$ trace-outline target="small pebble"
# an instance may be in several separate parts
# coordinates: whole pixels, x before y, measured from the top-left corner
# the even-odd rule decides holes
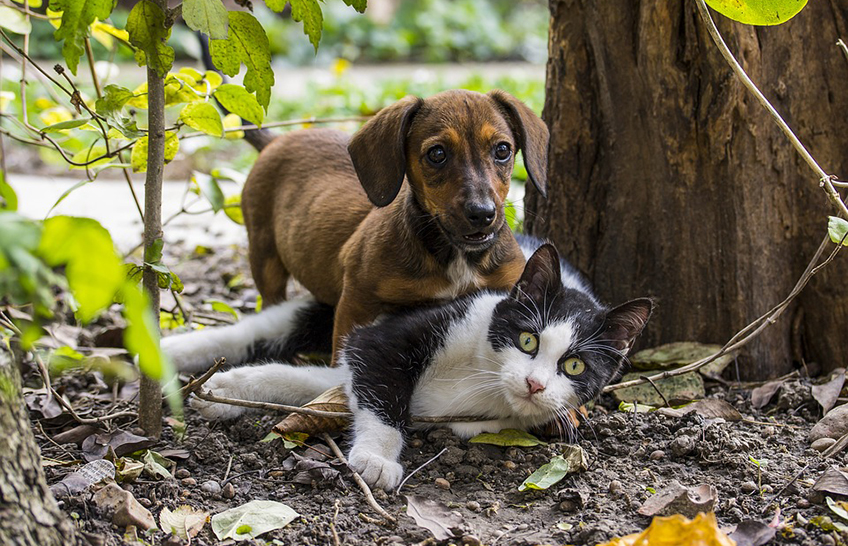
[[[419,438],[415,438],[410,442],[409,446],[416,449],[423,446],[423,442],[424,441]]]
[[[223,488],[221,493],[223,498],[230,499],[234,498],[235,494],[235,488],[232,483],[227,483]]]
[[[579,508],[577,503],[573,500],[565,500],[561,502],[558,506],[561,511],[568,513],[576,511]]]
[[[796,506],[801,509],[805,509],[810,507],[811,505],[810,501],[808,499],[802,498],[797,501]]]
[[[811,444],[811,448],[819,452],[823,452],[831,446],[836,443],[835,439],[827,437],[818,439]]]
[[[176,469],[175,476],[178,479],[182,479],[189,478],[191,474],[188,470],[184,468]]]
[[[650,459],[653,460],[659,460],[665,457],[665,452],[661,450],[654,450],[650,455]]]
[[[771,437],[775,435],[776,433],[776,428],[773,426],[767,426],[763,428],[762,432],[763,436],[767,437]]]
[[[762,489],[762,493],[765,494],[770,494],[773,492],[773,488],[771,485],[767,484],[763,484]]]
[[[504,461],[503,462],[503,467],[507,470],[514,470],[517,468],[517,464],[515,462],[508,460]]]
[[[756,483],[752,481],[744,481],[740,486],[741,491],[746,494],[750,494],[756,492],[758,488]]]
[[[188,487],[192,487],[197,485],[197,480],[193,478],[189,477],[186,477],[181,480],[181,484],[184,486]]]
[[[201,490],[212,495],[218,495],[221,493],[222,489],[219,483],[213,480],[205,481],[201,486]]]
[[[608,487],[610,494],[616,495],[620,492],[622,488],[622,483],[618,480],[613,480],[609,483],[609,487]]]
[[[451,485],[449,481],[443,478],[437,478],[435,481],[436,488],[437,487],[441,489],[446,490],[450,489]]]
[[[474,535],[464,535],[461,540],[464,546],[482,546],[482,543],[480,539]]]
[[[137,499],[139,503],[143,506],[147,508],[151,507],[154,503],[149,499],[145,497],[141,497]]]
[[[688,455],[694,450],[695,446],[693,438],[689,436],[679,436],[671,442],[671,450],[674,455],[678,457],[682,457]]]
[[[824,534],[819,537],[819,544],[822,546],[833,546],[837,545],[835,540],[831,535],[827,534]]]
[[[185,489],[184,489],[180,491],[180,497],[183,498],[187,498],[191,496],[191,492],[189,490]]]
[[[285,471],[278,470],[274,470],[274,471],[269,472],[269,476],[272,477],[279,478],[277,477],[282,477],[286,475]]]
[[[481,510],[481,506],[479,502],[475,501],[471,500],[473,501],[468,501],[466,504],[466,508],[471,511],[474,512],[478,512]]]
[[[525,523],[521,523],[523,524],[519,524],[516,528],[517,531],[523,531],[528,529],[529,528],[529,524]]]

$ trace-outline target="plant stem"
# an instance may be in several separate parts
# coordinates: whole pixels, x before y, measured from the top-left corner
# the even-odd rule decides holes
[[[148,94],[148,164],[145,182],[144,239],[145,256],[148,256],[154,245],[163,236],[161,214],[165,134],[164,103],[164,78],[155,69],[147,66]],[[143,375],[140,383],[139,424],[146,434],[157,438],[161,435],[162,425],[162,394],[161,385],[155,380]],[[159,323],[160,296],[157,273],[150,268],[145,268],[143,274],[143,285],[149,294],[151,302],[151,309],[155,317],[155,325]],[[166,14],[168,9],[167,0],[152,0]]]

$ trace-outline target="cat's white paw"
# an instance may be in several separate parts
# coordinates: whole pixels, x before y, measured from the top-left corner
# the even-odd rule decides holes
[[[215,353],[214,347],[210,346],[209,339],[204,340],[206,333],[202,331],[174,335],[162,338],[161,343],[162,350],[170,359],[178,370],[183,372],[192,373],[205,370],[211,367],[220,356]]]
[[[403,475],[403,466],[397,462],[361,448],[354,447],[351,452],[349,458],[349,464],[369,485],[388,491],[394,490],[401,482]]]
[[[206,420],[230,420],[238,417],[246,412],[248,408],[226,404],[211,402],[193,397],[190,403],[191,407],[199,412]],[[203,390],[211,391],[213,395],[226,398],[242,398],[240,384],[238,384],[238,378],[232,372],[226,372],[213,377],[206,383],[202,387]]]

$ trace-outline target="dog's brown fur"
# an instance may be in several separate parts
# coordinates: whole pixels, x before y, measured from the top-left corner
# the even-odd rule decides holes
[[[267,305],[285,300],[286,283],[290,275],[300,281],[319,301],[336,306],[333,350],[350,330],[393,308],[452,297],[480,288],[509,288],[520,276],[525,260],[503,217],[515,152],[522,149],[529,176],[539,191],[545,191],[548,132],[543,122],[524,105],[504,92],[494,91],[486,95],[464,91],[447,91],[424,100],[410,96],[381,111],[351,138],[339,131],[320,129],[297,131],[277,138],[262,151],[245,184],[242,203],[249,240],[249,257],[254,280]],[[467,202],[492,200],[497,210],[494,222],[488,228],[473,228],[464,210]],[[501,141],[509,144],[513,152],[507,162],[494,161],[493,149]],[[447,159],[442,165],[433,165],[426,154],[436,144],[446,149]],[[463,238],[479,232],[495,234],[489,245],[474,245]]]

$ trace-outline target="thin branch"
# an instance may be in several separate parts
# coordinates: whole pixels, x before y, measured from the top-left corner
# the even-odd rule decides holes
[[[725,355],[741,348],[754,339],[766,328],[775,322],[792,301],[803,289],[812,277],[833,260],[842,247],[841,243],[834,249],[825,261],[818,266],[814,266],[820,257],[823,251],[830,242],[829,235],[825,237],[804,273],[788,296],[780,303],[738,332],[718,351],[707,357],[679,368],[653,375],[644,379],[638,379],[607,386],[602,391],[606,393],[643,384],[649,380],[658,381],[697,370]]]
[[[709,33],[722,55],[745,86],[769,113],[775,122],[807,164],[816,174],[820,182],[820,186],[825,190],[830,200],[840,211],[848,219],[848,209],[831,182],[834,177],[826,172],[816,161],[776,110],[753,82],[738,62],[722,38],[708,10],[704,0],[695,0],[702,19],[706,26]]]
[[[408,474],[401,482],[395,492],[395,495],[399,495],[401,490],[401,489],[410,478],[422,469],[437,459],[448,450],[444,447],[440,452]]]
[[[255,409],[293,413],[297,413],[319,417],[335,419],[340,418],[351,418],[352,414],[348,412],[331,412],[281,404],[235,399],[215,396],[208,391],[201,391],[194,393],[197,398],[207,401]]]
[[[95,418],[84,418],[80,417],[69,403],[63,399],[56,390],[51,388],[52,393],[57,401],[64,409],[68,411],[72,418],[80,424],[89,425],[94,425],[109,420],[126,417],[137,417],[137,413],[131,411],[114,413]]]
[[[350,470],[354,479],[363,491],[370,506],[385,519],[393,524],[397,523],[397,519],[387,512],[378,504],[371,491],[368,485],[356,471],[351,468],[347,460],[338,446],[332,438],[326,432],[321,435],[325,441],[333,451],[338,459]]]
[[[288,120],[275,122],[265,123],[261,126],[262,129],[311,124],[322,124],[366,121],[371,118],[364,116],[351,116],[349,117],[316,118],[315,117],[293,120]],[[225,134],[239,131],[254,130],[258,127],[254,125],[244,125],[237,127],[224,129]],[[203,132],[195,132],[181,136],[180,139],[183,139],[209,135]]]
[[[213,366],[198,378],[191,381],[181,389],[181,396],[184,398],[195,392],[217,372],[226,362],[226,358],[221,358],[216,360]]]

